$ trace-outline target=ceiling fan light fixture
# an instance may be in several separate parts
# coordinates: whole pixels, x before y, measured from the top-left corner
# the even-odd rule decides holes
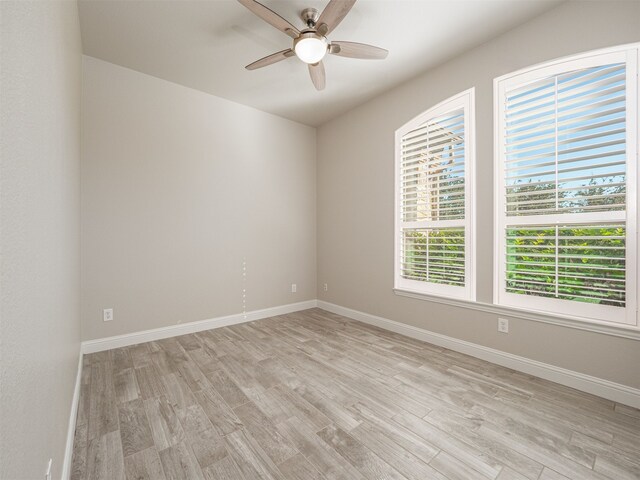
[[[325,37],[313,32],[306,33],[302,33],[294,42],[294,50],[297,57],[304,62],[308,64],[315,64],[321,61],[327,53],[328,47],[328,43]]]
[[[319,91],[325,89],[326,81],[324,65],[322,61],[327,53],[344,57],[366,59],[382,59],[387,57],[388,51],[379,47],[353,42],[335,41],[330,44],[326,37],[342,22],[357,0],[329,0],[321,14],[314,8],[305,8],[300,13],[300,17],[306,26],[303,30],[298,29],[278,14],[256,0],[239,0],[237,1],[263,20],[293,39],[293,47],[264,57],[246,66],[246,70],[253,70],[267,66],[295,56],[308,65],[308,70],[314,86]]]

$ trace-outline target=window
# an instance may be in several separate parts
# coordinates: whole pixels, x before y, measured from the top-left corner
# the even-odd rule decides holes
[[[400,290],[474,300],[473,254],[474,250],[473,233],[473,216],[471,200],[474,172],[473,114],[474,90],[468,90],[438,105],[410,121],[396,132],[396,212],[395,287]]]
[[[497,79],[495,83],[496,117],[496,267],[495,304],[595,320],[637,325],[637,130],[638,98],[637,93],[638,49],[629,46],[579,56],[536,67]]]

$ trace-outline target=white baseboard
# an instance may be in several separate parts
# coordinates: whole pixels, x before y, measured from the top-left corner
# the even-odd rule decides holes
[[[68,480],[71,473],[72,459],[77,415],[79,400],[82,374],[83,354],[81,348],[79,352],[79,357],[76,377],[70,412],[65,450],[61,478],[63,480]]]
[[[491,362],[503,366],[548,380],[636,408],[640,408],[640,390],[624,385],[523,357],[433,332],[384,318],[319,300],[316,304],[319,308],[397,333]]]
[[[640,408],[640,390],[624,385],[505,352],[433,332],[384,318],[319,300],[311,300],[302,302],[274,307],[221,317],[133,333],[82,342],[81,350],[83,354],[91,353],[217,328],[238,324],[316,307],[385,329],[478,358],[567,386],[636,408]],[[74,395],[73,424],[70,428],[75,427],[75,414],[81,372],[80,365]],[[73,430],[66,443],[71,442],[71,451],[73,446]]]
[[[242,313],[187,323],[174,325],[143,331],[82,342],[82,353],[86,354],[98,352],[151,341],[213,329],[252,321],[270,317],[294,312],[316,307],[318,302],[314,299],[306,301]]]

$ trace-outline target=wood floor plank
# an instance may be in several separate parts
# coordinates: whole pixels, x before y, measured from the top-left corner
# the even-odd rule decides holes
[[[151,352],[147,343],[144,343],[135,345],[129,347],[129,350],[134,368],[141,368],[152,364],[152,359],[150,355]]]
[[[275,480],[280,478],[281,474],[274,463],[258,443],[246,430],[242,429],[234,432],[224,437],[228,452],[241,472],[245,480]]]
[[[366,379],[361,379],[356,382],[352,381],[343,383],[344,386],[353,390],[362,397],[367,398],[392,411],[397,412],[398,407],[399,408],[419,417],[425,416],[430,410],[429,408],[417,400],[411,397],[398,395],[392,388],[371,382]]]
[[[186,408],[187,406],[196,404],[197,402],[195,397],[192,391],[184,381],[181,376],[175,373],[171,373],[161,377],[163,383],[167,398],[175,408],[180,409]]]
[[[500,472],[502,465],[486,453],[471,446],[445,433],[427,422],[408,413],[400,413],[393,418],[396,422],[415,433],[450,455],[486,477],[494,479]]]
[[[111,364],[112,364],[113,370],[114,375],[123,371],[129,369],[133,368],[133,363],[131,358],[130,353],[129,347],[124,347],[120,348],[117,348],[109,351]]]
[[[528,479],[537,480],[543,469],[543,465],[520,453],[510,448],[509,444],[498,442],[494,439],[487,438],[479,431],[481,425],[486,422],[483,418],[479,423],[477,417],[466,418],[464,422],[460,421],[460,414],[447,409],[448,415],[443,415],[439,412],[433,411],[423,419],[451,436],[472,446],[478,451],[487,452],[500,463],[509,467]]]
[[[539,476],[539,480],[571,480],[565,476],[545,467],[540,477]]]
[[[206,480],[244,480],[244,476],[241,474],[231,456],[227,456],[224,458],[202,470]]]
[[[197,336],[190,334],[179,336],[174,338],[184,349],[186,351],[194,350],[200,348],[201,344]]]
[[[625,432],[619,432],[614,435],[611,443],[612,447],[615,451],[622,451],[628,453],[634,454],[640,451],[640,435],[637,436],[628,434]]]
[[[229,455],[225,447],[224,439],[211,430],[198,437],[187,436],[187,440],[188,444],[192,450],[201,468],[203,469],[214,464],[219,462]]]
[[[157,397],[152,397],[144,401],[145,409],[150,426],[154,443],[157,450],[163,450],[169,447],[177,444],[185,440],[185,435],[182,427],[172,405],[164,395]]]
[[[140,397],[146,400],[153,397],[157,397],[166,394],[165,387],[160,377],[157,367],[151,362],[135,369],[137,383],[140,390]]]
[[[477,359],[315,308],[256,321],[83,356],[71,475],[71,480],[169,479],[287,479],[358,480],[383,479],[494,480],[640,480],[640,410]]]
[[[470,467],[470,466],[444,451],[441,451],[430,463],[430,465],[445,476],[448,480],[480,480],[495,479],[500,472],[498,471],[495,476],[487,476]]]
[[[250,401],[254,404],[268,417],[272,424],[276,425],[292,417],[292,412],[288,411],[279,401],[277,397],[269,390],[268,391],[252,392]]]
[[[170,356],[162,349],[154,349],[150,354],[152,363],[155,365],[161,375],[168,375],[177,372],[177,364],[171,360]],[[156,342],[150,342],[150,344],[154,344]],[[149,347],[150,351],[153,348]]]
[[[70,479],[71,480],[80,480],[86,478],[87,474],[86,470],[87,452],[88,443],[87,440],[87,424],[77,425],[75,432]]]
[[[326,480],[326,478],[316,469],[310,464],[302,454],[299,453],[280,464],[278,467],[284,478],[288,480]]]
[[[297,450],[305,456],[309,462],[329,480],[343,480],[354,479],[363,480],[365,477],[333,449],[317,436],[315,432],[295,417],[293,417],[278,425],[278,429],[290,440]]]
[[[564,475],[573,480],[603,480],[607,477],[596,472],[589,468],[575,462],[547,448],[541,446],[527,438],[505,431],[500,427],[496,426],[491,423],[487,422],[480,428],[479,433],[494,441],[510,445],[515,450],[546,466],[555,471]]]
[[[316,389],[307,385],[301,385],[293,389],[295,392],[321,412],[336,425],[347,432],[358,426],[360,422],[349,410],[336,403]]]
[[[277,465],[288,459],[295,455],[297,451],[284,436],[279,433],[275,426],[263,412],[252,402],[248,402],[234,409],[235,413],[250,434],[273,461]]]
[[[216,430],[200,405],[197,404],[189,406],[184,409],[178,411],[177,413],[186,436],[186,442],[194,454],[201,468],[206,467],[224,458],[227,454],[221,438],[220,432]]]
[[[219,357],[221,367],[224,371],[243,392],[246,396],[250,398],[254,392],[264,392],[265,389],[251,372],[256,370],[249,363],[244,360],[236,358],[230,354]]]
[[[574,432],[571,439],[571,445],[577,446],[590,451],[596,455],[596,463],[600,460],[606,463],[614,463],[622,465],[629,465],[625,468],[640,470],[640,449],[636,450],[635,452],[614,448],[609,444],[589,436],[582,434],[578,432]],[[637,474],[640,478],[640,473]],[[599,469],[594,467],[597,471]]]
[[[190,350],[187,353],[189,357],[195,364],[204,374],[208,378],[212,372],[218,369],[218,363],[216,359],[214,359],[204,346],[200,346],[200,347],[196,349]]]
[[[254,373],[255,377],[262,387],[266,390],[278,385],[281,381],[278,373],[271,368],[268,368],[269,364],[268,359],[263,359],[255,364]]]
[[[149,448],[124,458],[126,480],[165,480],[164,471],[158,454],[155,448]]]
[[[137,382],[135,372],[133,368],[127,368],[114,374],[114,382],[116,398],[118,403],[124,403],[139,398],[141,394]]]
[[[439,449],[421,437],[397,423],[379,416],[360,402],[350,408],[360,416],[363,422],[367,422],[367,430],[374,430],[384,435],[418,458],[427,463],[439,453]]]
[[[501,472],[498,476],[496,480],[527,480],[527,477],[526,477],[514,470],[508,467],[504,467]]]
[[[212,424],[213,429],[217,431],[219,435],[225,435],[233,432],[243,427],[242,423],[235,412],[226,404],[221,396],[217,392],[212,389],[206,389],[201,391],[195,392],[195,396],[199,404]]]
[[[562,455],[588,468],[592,468],[596,456],[590,449],[570,443],[573,432],[559,422],[557,425],[552,425],[539,415],[522,415],[518,410],[501,403],[491,406],[484,400],[482,406],[474,406],[472,411],[479,414],[485,418],[490,418],[492,422],[514,434],[528,438],[539,445]]]
[[[88,432],[88,440],[90,441],[111,432],[118,431],[118,414],[115,391],[111,366],[109,361],[94,362],[91,366],[91,385],[89,391],[90,398],[89,405]]]
[[[196,392],[209,387],[209,382],[195,362],[189,360],[185,362],[178,362],[176,375],[180,376],[193,392]]]
[[[540,434],[546,439],[553,439],[556,444],[566,444],[570,439],[572,434],[572,430],[565,426],[556,422],[550,422],[540,415],[533,416],[529,413],[524,413],[523,408],[516,408],[504,402],[480,398],[470,412],[485,418],[498,418],[504,421],[505,426],[510,423],[513,428],[517,428],[532,435],[535,433]],[[585,458],[589,455],[580,455],[576,453],[575,460],[588,465],[593,463],[593,458]]]
[[[185,434],[185,435],[197,438],[206,434],[207,431],[213,430],[213,425],[201,406],[198,404],[194,404],[178,410],[176,412]]]
[[[332,425],[325,428],[317,433],[319,437],[335,450],[348,461],[368,479],[391,479],[402,480],[407,479],[396,470],[347,433]]]
[[[349,434],[356,440],[366,447],[388,464],[393,467],[405,477],[410,480],[422,480],[426,479],[441,480],[448,480],[436,470],[425,462],[432,460],[432,457],[420,458],[415,456],[411,453],[395,442],[368,422],[364,421],[361,425],[352,430]]]
[[[217,369],[209,373],[207,377],[211,386],[224,400],[230,408],[234,408],[245,403],[250,400],[224,371],[220,369]]]
[[[295,416],[307,424],[312,426],[315,430],[319,430],[331,424],[331,420],[313,405],[300,396],[295,392],[281,385],[276,385],[269,391],[274,397],[277,402],[288,412],[293,416]]]
[[[424,396],[424,400],[430,405],[435,401],[437,405],[441,405],[443,401],[455,407],[466,410],[474,406],[473,400],[467,397],[467,392],[461,388],[451,388],[448,384],[438,380],[436,376],[430,375],[425,370],[414,369],[410,370],[406,369],[394,377],[415,391],[420,392],[421,397]],[[434,396],[442,401],[432,399]]]
[[[599,455],[595,458],[594,470],[609,477],[624,480],[636,480],[640,479],[640,467],[637,456],[634,462],[630,461],[622,456],[611,453]]]
[[[620,433],[616,427],[605,420],[596,418],[596,416],[581,410],[572,408],[568,405],[563,408],[550,404],[546,401],[542,401],[534,396],[528,403],[528,408],[536,412],[535,417],[542,417],[544,420],[569,427],[573,430],[609,443],[613,442],[614,434]]]
[[[166,480],[204,480],[204,476],[195,456],[188,446],[183,442],[160,451],[159,454]]]
[[[88,447],[87,456],[86,478],[93,480],[125,480],[123,453],[120,434],[117,430],[105,434],[91,440]]]
[[[347,377],[340,378],[340,373],[332,371],[326,368],[326,365],[312,358],[298,352],[292,353],[288,352],[282,354],[282,360],[288,367],[295,371],[302,380],[301,386],[308,385],[323,393],[323,394],[342,407],[348,407],[363,397],[348,387],[351,380]]]
[[[629,416],[633,417],[637,419],[640,419],[640,409],[620,404],[616,404],[614,408],[614,411]]]
[[[89,416],[91,394],[90,389],[91,375],[92,369],[90,365],[83,366],[81,376],[81,380],[79,397],[76,421],[76,425],[87,425]]]
[[[123,451],[125,457],[154,446],[154,443],[143,401],[141,399],[137,399],[118,405],[120,433]]]
[[[246,336],[246,330],[242,330],[241,334],[245,340],[236,344],[244,353],[246,357],[257,363],[268,358],[271,354],[271,351],[268,347],[266,348],[261,345],[248,340]],[[244,325],[237,326],[240,328],[244,327]]]

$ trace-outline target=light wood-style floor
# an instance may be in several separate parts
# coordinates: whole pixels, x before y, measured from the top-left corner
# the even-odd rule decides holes
[[[74,450],[72,480],[125,479],[345,479],[480,480],[640,479],[640,411],[425,343],[371,327],[318,309],[85,356]]]

